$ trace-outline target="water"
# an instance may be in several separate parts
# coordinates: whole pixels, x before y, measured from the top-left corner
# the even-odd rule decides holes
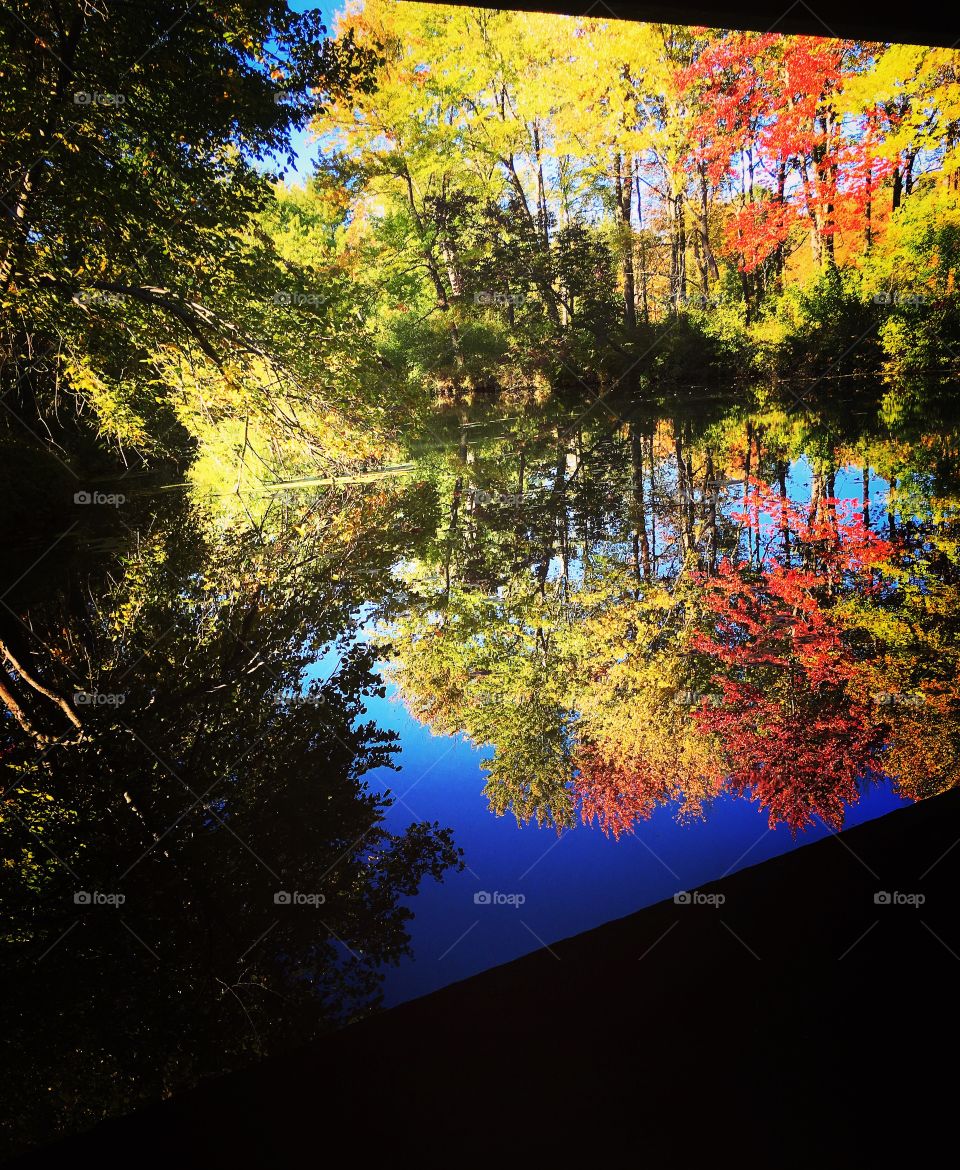
[[[948,430],[930,436],[920,421],[853,433],[838,424],[747,414],[726,403],[638,414],[626,403],[574,407],[449,409],[409,435],[409,457],[384,476],[291,485],[245,498],[198,498],[181,485],[132,476],[89,485],[89,501],[55,497],[9,532],[0,624],[4,653],[3,1016],[13,1147],[95,1121],[633,911],[701,885],[939,790],[951,782],[957,612],[955,470]]]
[[[678,827],[673,807],[664,807],[618,842],[595,830],[571,829],[558,834],[550,828],[520,827],[512,816],[492,817],[478,794],[485,781],[481,750],[451,737],[434,737],[395,702],[380,700],[371,705],[379,724],[399,731],[403,745],[401,777],[384,777],[401,798],[386,819],[398,827],[427,814],[454,828],[454,835],[469,861],[469,868],[439,884],[427,883],[417,896],[411,932],[414,956],[386,974],[385,999],[388,1004],[403,1001],[664,899],[829,834],[831,829],[819,822],[793,837],[786,825],[770,830],[766,817],[750,803],[729,795],[719,797],[703,820]],[[906,804],[887,781],[870,788],[848,814],[846,828]],[[523,894],[524,904],[475,902],[476,894]]]

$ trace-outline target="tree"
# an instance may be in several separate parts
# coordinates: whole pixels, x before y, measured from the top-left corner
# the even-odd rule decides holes
[[[166,493],[132,522],[120,547],[83,544],[45,588],[34,578],[21,623],[4,607],[3,641],[26,673],[74,702],[81,734],[37,691],[32,706],[50,720],[51,740],[41,745],[11,718],[0,720],[3,984],[4,1028],[13,1053],[3,1092],[16,1103],[4,1139],[16,1147],[83,1127],[358,1018],[378,1007],[383,968],[408,953],[409,900],[428,875],[438,880],[461,860],[448,830],[424,821],[393,832],[383,822],[390,799],[367,787],[367,772],[394,763],[395,739],[364,717],[364,697],[383,693],[369,646],[361,644],[353,615],[372,582],[360,567],[381,564],[383,593],[393,590],[388,570],[396,545],[410,539],[417,498],[340,499],[332,488],[290,517],[276,507],[261,539],[243,529],[211,537],[182,496]],[[336,667],[309,681],[317,657],[328,643],[339,652]],[[96,891],[125,898],[120,906],[84,905],[77,895]],[[343,568],[352,540],[369,559]]]
[[[196,409],[261,420],[269,435],[305,433],[294,399],[307,373],[296,348],[285,343],[289,314],[277,313],[276,296],[289,298],[290,272],[257,219],[273,203],[268,166],[293,162],[289,135],[326,101],[360,84],[372,58],[349,40],[325,41],[317,12],[296,15],[283,3],[195,5],[187,14],[162,0],[136,5],[22,0],[0,20],[4,60],[2,104],[6,126],[0,160],[9,212],[0,221],[0,288],[6,324],[0,354],[0,382],[9,406],[31,430],[63,417],[64,397],[75,407],[71,445],[82,449],[87,417],[123,451],[184,456],[190,445],[180,426]],[[313,279],[295,290],[300,307],[323,300]]]

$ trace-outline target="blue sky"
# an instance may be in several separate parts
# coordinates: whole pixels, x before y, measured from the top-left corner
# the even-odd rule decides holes
[[[293,132],[291,137],[293,149],[298,161],[295,171],[284,174],[284,180],[289,184],[303,184],[313,172],[319,151],[319,145],[313,133],[308,129]],[[328,6],[315,4],[305,0],[288,0],[289,8],[296,12],[320,10],[327,29],[331,32],[335,17],[344,7],[343,3]]]

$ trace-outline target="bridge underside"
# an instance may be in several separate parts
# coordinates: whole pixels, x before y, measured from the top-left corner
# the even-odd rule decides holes
[[[953,5],[889,4],[866,4],[861,0],[757,0],[672,0],[649,3],[630,0],[499,0],[485,7],[546,12],[601,18],[611,18],[845,38],[955,47],[960,39],[960,10]],[[442,0],[446,3],[468,3],[472,0]]]

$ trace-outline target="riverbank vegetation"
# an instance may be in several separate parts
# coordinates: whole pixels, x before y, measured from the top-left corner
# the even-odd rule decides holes
[[[822,377],[884,377],[893,412],[917,398],[911,381],[955,375],[960,332],[955,286],[960,249],[960,88],[955,51],[368,0],[348,8],[328,37],[315,12],[296,16],[283,4],[201,4],[171,23],[167,4],[58,7],[30,0],[0,21],[4,60],[0,289],[4,322],[0,370],[8,444],[45,443],[59,458],[89,466],[189,464],[199,485],[219,492],[304,474],[357,472],[399,458],[409,429],[446,401],[505,391],[521,401],[626,390],[641,400],[732,386],[741,402],[786,402]],[[316,171],[301,182],[292,172],[294,136],[309,127],[317,137]]]

